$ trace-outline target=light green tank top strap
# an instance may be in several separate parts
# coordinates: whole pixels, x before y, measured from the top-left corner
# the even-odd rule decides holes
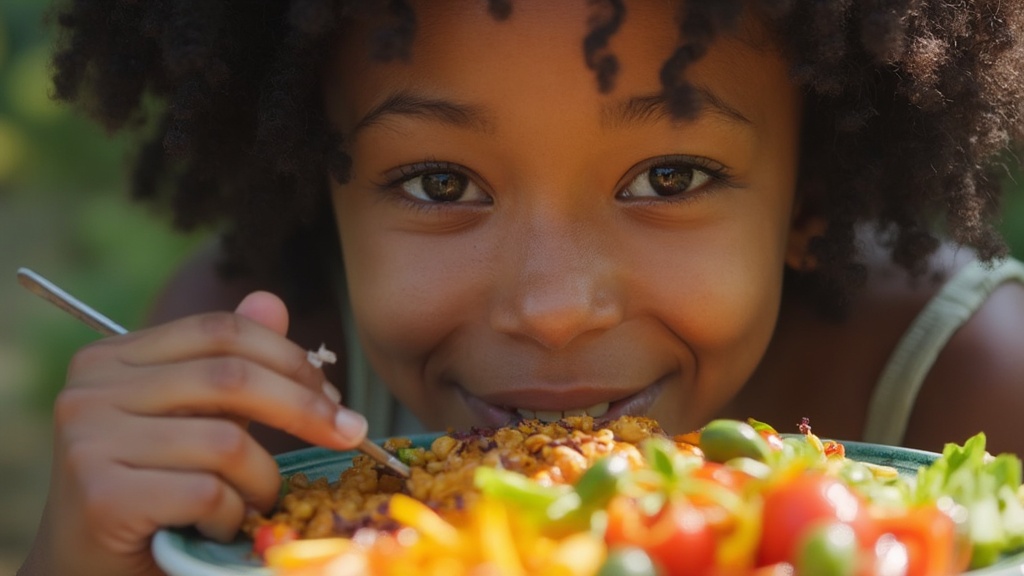
[[[901,444],[919,390],[940,352],[954,333],[978,310],[996,287],[1008,281],[1024,282],[1024,265],[1012,258],[990,265],[975,261],[965,266],[950,279],[916,317],[895,348],[882,372],[871,399],[864,434],[864,441],[892,445]]]

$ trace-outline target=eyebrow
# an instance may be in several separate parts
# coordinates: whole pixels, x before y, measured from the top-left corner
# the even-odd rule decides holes
[[[486,132],[494,132],[494,122],[484,108],[470,104],[445,99],[428,97],[403,90],[390,95],[364,115],[356,124],[352,131],[353,135],[370,126],[379,124],[391,116],[417,117],[439,121],[446,124]],[[662,94],[653,94],[633,97],[602,109],[602,123],[609,127],[624,127],[629,125],[651,123],[672,117]],[[705,87],[693,86],[699,97],[699,108],[708,110],[734,122],[749,125],[754,123],[737,109]]]
[[[609,127],[623,127],[634,124],[643,124],[656,122],[668,118],[674,119],[669,111],[664,94],[653,94],[652,95],[636,96],[607,107],[602,110],[602,122]],[[727,120],[747,125],[753,125],[752,121],[735,107],[722,99],[706,87],[695,86],[693,87],[699,98],[698,103],[698,111],[706,110],[719,115]]]
[[[353,129],[353,135],[372,125],[379,124],[390,116],[398,116],[417,117],[436,120],[451,125],[490,133],[494,128],[494,122],[482,107],[445,99],[426,97],[407,91],[399,91],[390,95],[367,113],[358,121]]]

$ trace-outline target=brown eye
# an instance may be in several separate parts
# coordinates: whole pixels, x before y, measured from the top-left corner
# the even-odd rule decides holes
[[[664,165],[651,168],[641,173],[630,182],[620,193],[620,197],[629,198],[675,197],[697,190],[711,180],[712,176],[705,171],[688,165]]]
[[[486,200],[487,196],[470,178],[463,174],[449,171],[450,172],[434,172],[417,175],[409,178],[400,184],[401,189],[410,196],[423,202],[436,203],[479,202]]]
[[[467,183],[467,178],[461,175],[453,173],[438,173],[436,174],[428,174],[421,176],[421,183],[423,191],[430,199],[440,202],[451,202],[456,201],[461,197],[465,190]]]
[[[692,168],[678,167],[657,167],[647,171],[647,179],[651,189],[659,196],[673,196],[687,191],[690,187],[696,176],[695,172]]]

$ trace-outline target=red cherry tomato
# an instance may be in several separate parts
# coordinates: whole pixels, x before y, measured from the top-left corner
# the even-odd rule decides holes
[[[907,561],[906,576],[928,576],[944,574],[959,574],[967,569],[970,557],[969,542],[966,546],[958,539],[955,522],[936,506],[921,506],[908,509],[904,515],[879,518],[874,529],[875,533],[879,538],[886,534],[891,534],[906,550]]]
[[[741,471],[726,466],[720,463],[712,462],[706,462],[699,468],[695,469],[692,473],[693,477],[713,481],[717,484],[733,492],[739,492],[746,483],[751,479],[749,475]]]
[[[686,502],[670,502],[654,517],[646,517],[640,512],[634,501],[622,497],[613,499],[608,508],[608,521],[605,538],[610,547],[623,546],[634,546],[642,548],[655,562],[666,576],[695,576],[711,574],[714,568],[716,549],[716,538],[713,528],[709,525],[700,509]]]
[[[837,479],[821,474],[802,474],[784,482],[768,491],[765,497],[763,512],[763,529],[758,551],[757,565],[762,566],[784,562],[792,563],[801,539],[809,528],[820,522],[840,522],[850,524],[858,536],[858,541],[863,541],[862,536],[868,529],[869,520],[859,497]]]
[[[704,515],[698,508],[686,503],[670,503],[651,527],[649,533],[650,539],[647,549],[650,556],[672,576],[693,576],[709,574],[715,565],[716,539],[713,529],[707,522]]]
[[[297,539],[298,535],[295,530],[286,525],[270,523],[259,526],[255,531],[253,540],[253,552],[262,559],[266,550],[272,546]]]

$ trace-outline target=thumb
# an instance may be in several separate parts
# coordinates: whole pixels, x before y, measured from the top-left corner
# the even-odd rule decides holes
[[[289,325],[289,317],[287,308],[282,300],[274,294],[264,291],[255,291],[243,298],[236,308],[235,313],[244,316],[261,324],[282,335],[286,335]]]

